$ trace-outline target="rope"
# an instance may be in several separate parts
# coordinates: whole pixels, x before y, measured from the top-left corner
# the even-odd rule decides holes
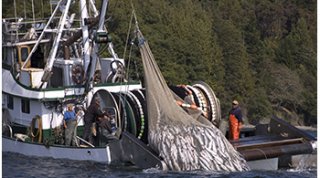
[[[132,11],[130,21],[129,27],[127,35],[126,44],[124,55],[126,54],[127,42],[128,44],[129,36],[129,30],[131,30],[132,22],[133,18],[135,19],[136,29],[135,33],[138,33],[139,28],[138,27],[138,23],[137,18],[135,12],[134,6],[133,5],[132,0],[131,1],[131,5],[133,10]],[[131,40],[131,45],[129,55],[129,65],[130,63],[130,62],[132,51],[133,40]],[[135,59],[134,62],[136,71],[137,79],[139,79],[139,74],[137,66]],[[137,37],[137,35],[135,34],[135,37],[136,39]],[[128,65],[128,70],[126,71],[129,71],[129,67]],[[128,79],[128,76],[127,77]]]
[[[120,106],[122,100],[123,100],[122,107],[123,105],[122,109],[124,114],[124,118],[127,119],[125,105],[125,103],[127,95],[125,93],[128,93],[129,89],[129,87],[128,82],[125,86],[124,93],[120,93],[119,94],[119,98],[118,105]],[[123,55],[124,53],[123,59],[125,59],[126,53],[127,48],[130,34],[131,29],[134,10],[133,9],[133,14],[132,12],[131,17],[129,23],[129,27],[127,32],[127,36]],[[126,73],[125,78],[128,79],[130,66],[131,59],[132,45],[130,48],[128,63],[128,65],[126,69]],[[120,80],[120,85],[121,87],[124,80]],[[125,122],[124,129],[126,129],[126,121],[127,123],[126,119]],[[119,123],[119,127],[121,127],[121,120]],[[121,107],[120,107],[119,108],[120,114],[121,112]],[[119,120],[121,117],[122,116],[119,116]],[[120,90],[121,92],[121,88],[120,86]],[[120,98],[124,97],[123,98],[123,99]]]
[[[130,34],[132,22],[134,10],[132,10],[132,11],[129,23],[129,27],[127,32],[127,36],[125,46],[124,51],[123,55],[124,53],[124,57],[123,57],[125,60],[126,51],[127,47]]]
[[[256,150],[262,153],[265,157],[265,159],[269,159],[266,154],[262,149],[254,148],[256,149],[252,149],[252,150]],[[274,166],[270,163],[268,163],[269,165],[269,167],[273,167]]]
[[[133,18],[135,18],[135,22],[137,25],[137,22],[134,8],[131,0],[131,5],[133,10],[132,11],[130,18],[126,41],[124,49],[124,59],[125,59],[127,47],[128,45],[132,23]],[[132,44],[130,47],[128,61],[128,65],[126,69],[126,74],[125,78],[129,79],[130,67],[131,60],[132,54]],[[120,93],[120,98],[122,94],[123,95],[125,100],[126,100],[127,96],[128,93],[129,95],[129,86],[127,82],[127,84],[124,93]],[[141,139],[143,133],[144,127],[144,116],[142,116],[141,119],[143,123],[141,126],[142,130],[141,132],[141,129],[138,138]],[[126,112],[125,108],[123,108],[124,110],[124,112]],[[122,84],[122,81],[121,82]],[[120,100],[119,101],[120,103]]]
[[[262,153],[265,157],[265,159],[269,159],[268,158],[266,154],[263,150],[256,148],[251,150],[256,150]]]

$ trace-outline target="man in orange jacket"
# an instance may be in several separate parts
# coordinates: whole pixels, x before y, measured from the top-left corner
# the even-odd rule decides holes
[[[243,123],[242,117],[242,113],[240,108],[239,106],[239,102],[236,100],[235,99],[232,103],[232,108],[229,113],[229,139],[231,140],[235,140],[239,139],[240,131],[240,129]]]

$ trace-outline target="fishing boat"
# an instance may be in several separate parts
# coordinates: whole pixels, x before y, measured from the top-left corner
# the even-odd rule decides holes
[[[51,18],[44,20],[29,20],[21,18],[2,19],[3,33],[2,49],[3,55],[2,64],[2,94],[3,132],[2,136],[3,150],[33,156],[60,158],[76,160],[87,160],[106,163],[119,162],[119,160],[113,159],[108,143],[118,139],[111,136],[111,140],[106,134],[97,136],[95,145],[91,144],[82,139],[84,126],[83,116],[78,119],[77,126],[77,145],[73,147],[63,145],[63,113],[71,102],[75,107],[85,109],[90,105],[92,98],[97,97],[101,99],[103,108],[113,117],[119,133],[123,139],[127,134],[129,139],[138,141],[140,146],[147,143],[147,124],[144,89],[139,81],[128,81],[125,71],[125,59],[120,59],[114,50],[110,37],[104,25],[108,1],[103,1],[100,13],[92,0],[89,4],[84,0],[79,1],[80,7],[74,7],[71,0],[66,1],[57,1],[51,4],[54,8]],[[98,54],[102,47],[109,50],[109,57],[103,57]],[[94,17],[89,17],[87,7],[94,10]],[[80,14],[70,12],[71,7],[80,9]]]
[[[158,167],[165,170],[168,164],[159,154],[159,150],[151,147],[149,141],[150,123],[150,108],[147,101],[147,93],[158,91],[145,89],[139,81],[131,81],[126,74],[125,59],[120,59],[115,51],[109,34],[104,25],[108,2],[107,0],[103,0],[99,12],[93,1],[80,0],[77,8],[71,0],[61,0],[53,3],[54,9],[50,18],[43,20],[34,20],[28,21],[22,18],[2,19],[2,31],[3,35],[2,46],[3,57],[2,62],[2,151],[7,152],[13,152],[31,156],[93,161],[109,164],[119,164],[130,163],[142,168]],[[109,133],[102,128],[97,127],[97,132],[94,145],[83,139],[84,123],[83,114],[77,119],[75,146],[68,146],[64,145],[63,126],[64,113],[69,104],[73,104],[77,110],[86,110],[94,98],[99,98],[101,102],[101,108],[111,116],[117,129],[116,133]],[[198,81],[186,86],[171,86],[172,94],[179,100],[185,97],[185,88],[192,92],[198,110],[197,117],[201,116],[199,121],[211,128],[219,127],[221,118],[219,101],[210,87],[206,83]],[[294,154],[309,153],[314,151],[314,147],[310,147],[313,138],[304,136],[290,135],[290,141],[277,137],[268,146],[282,146],[286,143],[303,144],[305,149],[301,152],[293,151],[274,154],[270,153],[267,158],[273,158],[288,154]],[[254,152],[254,145],[249,145],[243,141],[235,146],[244,156],[249,161],[264,160],[260,153]],[[109,57],[104,57],[100,54],[103,49],[108,49]],[[144,44],[144,38],[140,36],[138,45]],[[88,6],[94,11],[93,16],[89,16]],[[72,9],[81,9],[79,14],[69,11]],[[265,139],[255,144],[259,146]]]
[[[55,6],[52,16],[45,20],[26,21],[21,18],[3,19],[3,35],[2,48],[3,53],[2,66],[3,130],[3,151],[9,151],[34,156],[40,156],[78,160],[88,160],[107,163],[111,162],[111,154],[109,148],[100,138],[95,146],[82,139],[84,122],[83,117],[78,120],[77,129],[78,142],[76,147],[64,146],[61,128],[63,121],[63,114],[68,104],[72,103],[76,107],[85,109],[89,106],[93,97],[101,97],[106,101],[103,106],[115,120],[120,132],[129,129],[121,127],[128,124],[125,117],[125,109],[117,103],[128,104],[123,101],[125,95],[133,99],[139,110],[142,106],[134,93],[142,94],[142,87],[140,82],[128,82],[125,77],[124,60],[119,58],[113,49],[112,43],[108,39],[108,34],[104,27],[105,17],[108,2],[104,1],[100,14],[92,0],[89,5],[83,0],[79,2],[80,7],[72,7],[72,1],[58,1],[51,5]],[[104,58],[98,55],[101,45],[107,46],[112,57]],[[70,13],[70,7],[81,9],[81,14]],[[88,5],[94,10],[94,17],[88,17]],[[139,114],[139,118],[132,117],[131,119],[140,119],[144,117]],[[80,146],[80,139],[85,144]],[[93,32],[95,40],[91,39]]]

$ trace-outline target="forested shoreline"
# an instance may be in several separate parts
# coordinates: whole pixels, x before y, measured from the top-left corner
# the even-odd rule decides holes
[[[176,0],[163,0],[159,1],[145,0],[131,0],[138,18],[139,26],[147,39],[157,62],[165,78],[169,85],[184,84],[190,84],[194,81],[201,80],[209,84],[213,89],[220,100],[223,114],[225,119],[233,99],[239,100],[245,116],[251,124],[256,124],[275,114],[297,125],[315,125],[317,121],[317,56],[316,52],[317,46],[317,0]],[[108,8],[107,25],[118,53],[119,57],[124,57],[123,53],[126,42],[127,33],[131,16],[131,1],[127,0],[111,1]],[[31,0],[17,0],[17,17],[32,17]],[[136,76],[135,73],[142,71],[137,47],[133,47],[130,66],[132,77],[141,79],[142,75]],[[47,17],[50,13],[49,0],[35,0],[35,17]],[[4,17],[14,17],[13,0],[2,0],[2,15]],[[128,53],[125,58],[128,62]]]

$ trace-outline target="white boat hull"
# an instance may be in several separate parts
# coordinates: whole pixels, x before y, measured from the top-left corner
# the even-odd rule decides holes
[[[100,148],[86,148],[72,147],[52,146],[46,147],[45,145],[34,143],[29,143],[23,142],[16,140],[2,137],[2,152],[11,152],[18,153],[29,156],[47,157],[51,157],[57,159],[66,159],[84,161],[90,161],[99,162],[103,163],[110,164],[111,160],[111,156],[109,146],[107,146],[104,148],[98,147]]]

